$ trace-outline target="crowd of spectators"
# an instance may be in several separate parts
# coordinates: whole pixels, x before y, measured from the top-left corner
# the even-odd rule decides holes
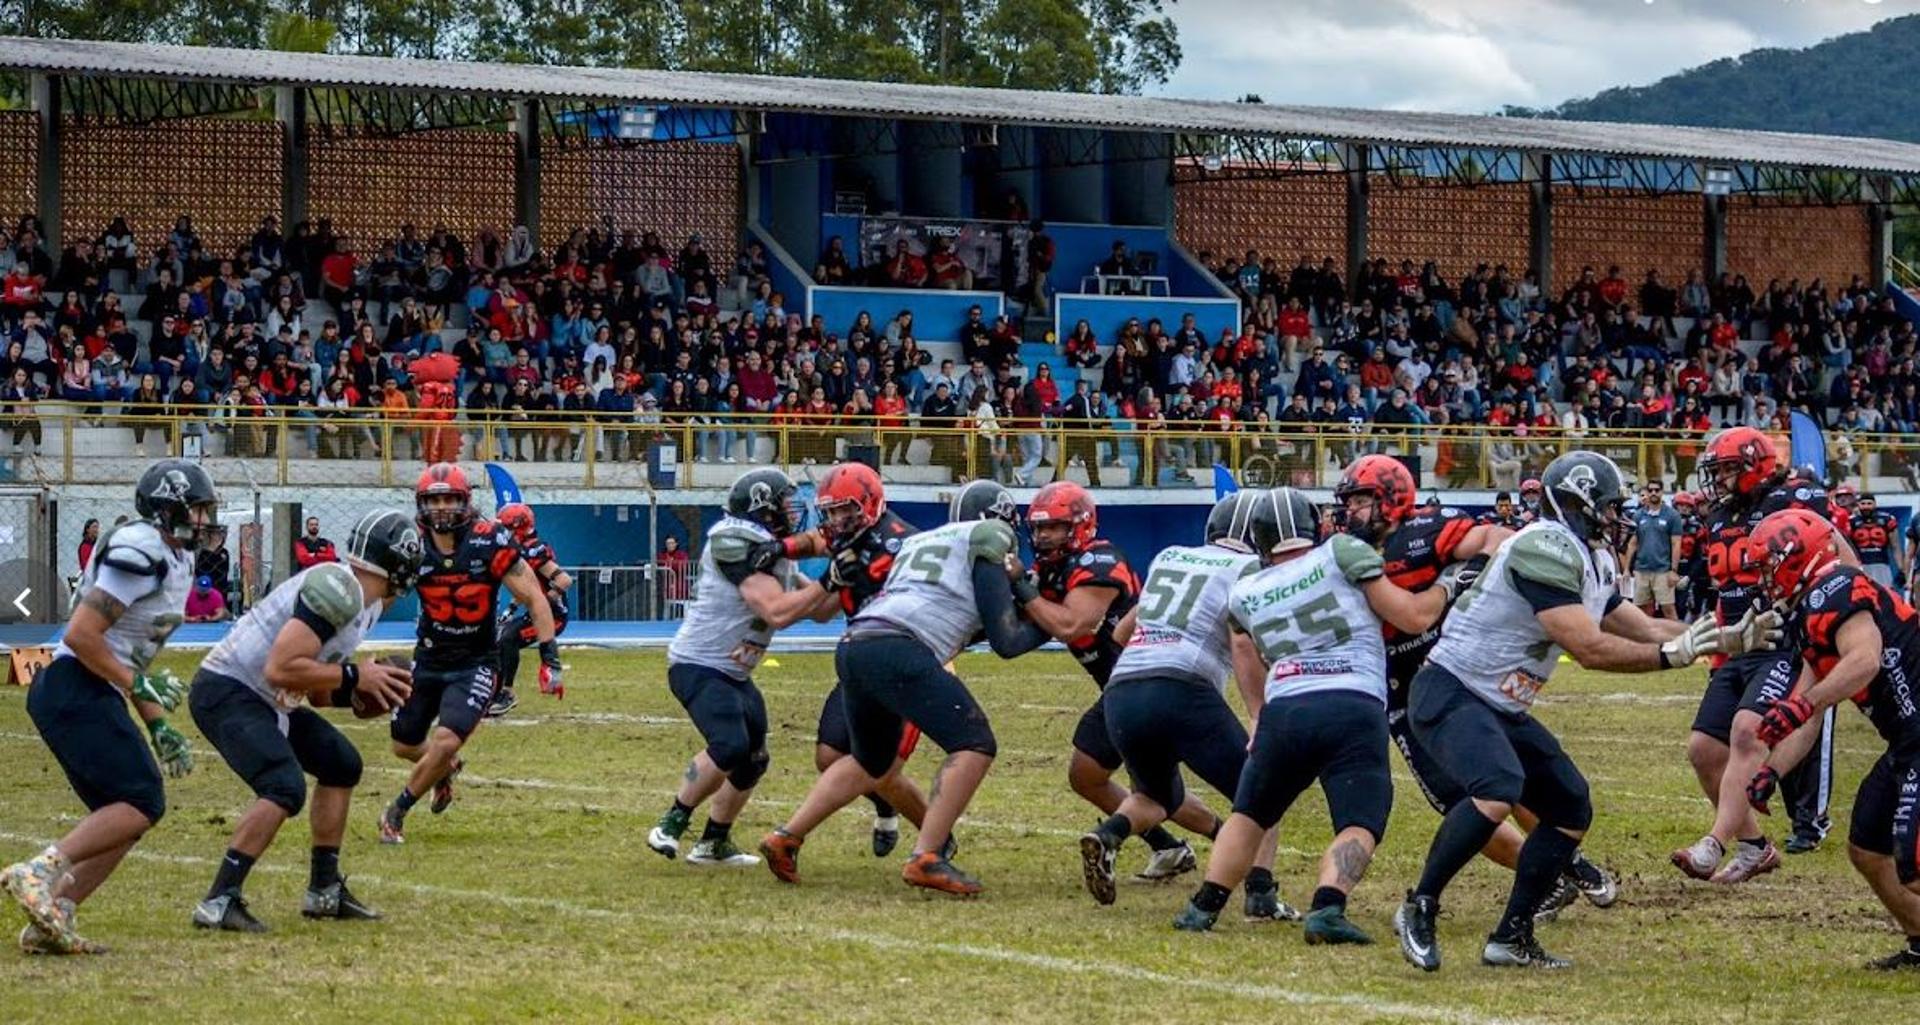
[[[1265,437],[1330,431],[1344,438],[1462,423],[1501,428],[1494,463],[1527,465],[1556,441],[1633,428],[1659,428],[1675,438],[1672,469],[1684,478],[1693,437],[1731,422],[1778,428],[1797,409],[1843,432],[1920,429],[1915,328],[1857,275],[1846,286],[1773,280],[1757,291],[1740,275],[1670,284],[1648,270],[1635,288],[1617,267],[1586,269],[1556,296],[1527,273],[1483,265],[1455,283],[1429,263],[1373,261],[1351,293],[1331,259],[1200,258],[1245,304],[1242,330],[1208,338],[1193,323],[1130,322],[1112,339],[1075,324],[1054,360],[1081,382],[1062,391],[1048,362],[1021,363],[1019,326],[972,311],[958,331],[960,359],[935,361],[917,342],[911,312],[839,326],[802,318],[772,286],[762,246],[748,240],[731,266],[718,265],[697,233],[673,249],[654,232],[592,225],[542,247],[522,228],[464,238],[440,224],[365,246],[369,260],[324,219],[283,234],[273,216],[232,252],[209,250],[184,215],[164,234],[140,235],[122,219],[52,255],[32,216],[19,219],[0,248],[0,417],[18,447],[39,443],[35,402],[61,398],[92,416],[123,416],[144,450],[145,434],[168,430],[140,413],[187,412],[184,432],[242,454],[271,453],[277,434],[248,423],[280,411],[295,418],[313,455],[358,459],[379,450],[378,420],[448,420],[448,428],[395,430],[396,456],[448,457],[470,439],[505,459],[582,459],[589,443],[603,459],[638,459],[658,426],[692,424],[699,461],[765,460],[769,423],[868,430],[883,459],[900,459],[921,426],[976,427],[974,467],[1024,481],[1049,457],[1083,465],[1120,460],[1118,441],[1047,452],[1040,426],[1097,427],[1118,420],[1137,432],[1251,433],[1254,448],[1304,449]],[[1215,447],[1147,435],[1164,466],[1204,464]],[[938,434],[930,458],[961,472],[967,450]],[[821,431],[790,459],[829,462],[835,453]],[[1758,333],[1770,339],[1751,355],[1738,343]],[[817,274],[835,281],[831,243]]]

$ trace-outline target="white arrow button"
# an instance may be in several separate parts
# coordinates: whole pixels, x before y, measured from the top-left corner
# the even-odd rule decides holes
[[[24,603],[25,599],[31,594],[31,588],[25,588],[16,596],[12,600],[11,604],[24,616],[32,616],[31,612]]]

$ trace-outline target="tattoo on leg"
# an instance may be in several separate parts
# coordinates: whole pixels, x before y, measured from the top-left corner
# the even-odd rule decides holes
[[[958,754],[949,754],[936,772],[929,797],[929,803],[937,801],[940,795],[945,775],[955,762]]]
[[[695,782],[699,776],[697,762],[691,760],[683,776],[683,780],[689,784]]]
[[[1356,839],[1348,839],[1336,843],[1329,853],[1331,861],[1335,868],[1337,885],[1350,891],[1362,879],[1370,864],[1371,856],[1364,843]]]

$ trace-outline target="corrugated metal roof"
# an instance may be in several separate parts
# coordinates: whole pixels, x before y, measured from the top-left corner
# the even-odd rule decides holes
[[[729,74],[438,61],[0,36],[0,67],[8,70],[222,82],[231,84],[351,87],[838,115],[1140,131],[1245,134],[1375,144],[1499,149],[1851,170],[1901,175],[1920,174],[1920,146],[1895,141],[1759,131],[1517,118],[883,83]]]

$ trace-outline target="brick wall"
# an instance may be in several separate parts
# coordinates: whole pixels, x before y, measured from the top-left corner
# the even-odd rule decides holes
[[[549,148],[544,151],[541,176],[543,244],[556,245],[574,228],[597,223],[603,214],[611,217],[617,229],[656,230],[668,248],[676,251],[691,233],[699,233],[723,276],[736,254],[743,214],[738,148],[725,143],[664,142],[635,147],[567,149]]]
[[[356,250],[368,256],[379,242],[397,236],[403,223],[413,222],[423,238],[436,224],[443,224],[470,244],[481,227],[490,227],[504,238],[512,230],[514,206],[514,144],[511,134],[497,131],[443,130],[390,138],[313,139],[309,146],[309,215],[312,219],[331,218],[335,232],[345,234]]]
[[[1175,191],[1175,238],[1195,255],[1205,250],[1238,258],[1248,248],[1276,256],[1290,267],[1303,252],[1317,261],[1329,255],[1342,265],[1347,245],[1344,178],[1334,173],[1273,180],[1219,181],[1177,180]]]
[[[1630,286],[1636,289],[1648,269],[1659,269],[1669,287],[1684,281],[1686,272],[1703,267],[1704,247],[1702,201],[1698,195],[1679,195],[1656,198],[1589,188],[1583,192],[1561,187],[1555,191],[1553,245],[1554,293],[1576,281],[1583,265],[1592,265],[1600,277],[1610,264],[1618,264]]]
[[[37,120],[31,111],[0,111],[0,217],[10,224],[22,214],[37,209]]]
[[[1372,255],[1386,257],[1395,268],[1402,259],[1411,259],[1417,267],[1432,258],[1447,281],[1456,283],[1482,261],[1493,266],[1505,263],[1516,280],[1529,267],[1528,248],[1529,202],[1526,186],[1509,184],[1487,185],[1469,189],[1403,188],[1376,179],[1370,194],[1369,244]]]
[[[281,198],[281,131],[276,122],[204,119],[174,121],[152,126],[118,127],[70,124],[64,136],[63,237],[68,240],[98,237],[115,216],[125,216],[140,242],[143,258],[163,239],[181,213],[192,215],[195,230],[212,252],[228,251],[250,239],[262,214],[279,211]]]
[[[1784,281],[1798,277],[1804,285],[1817,275],[1835,293],[1856,273],[1870,278],[1871,228],[1866,207],[1778,207],[1756,206],[1736,200],[1729,204],[1728,269],[1745,274],[1757,293],[1773,277]]]

